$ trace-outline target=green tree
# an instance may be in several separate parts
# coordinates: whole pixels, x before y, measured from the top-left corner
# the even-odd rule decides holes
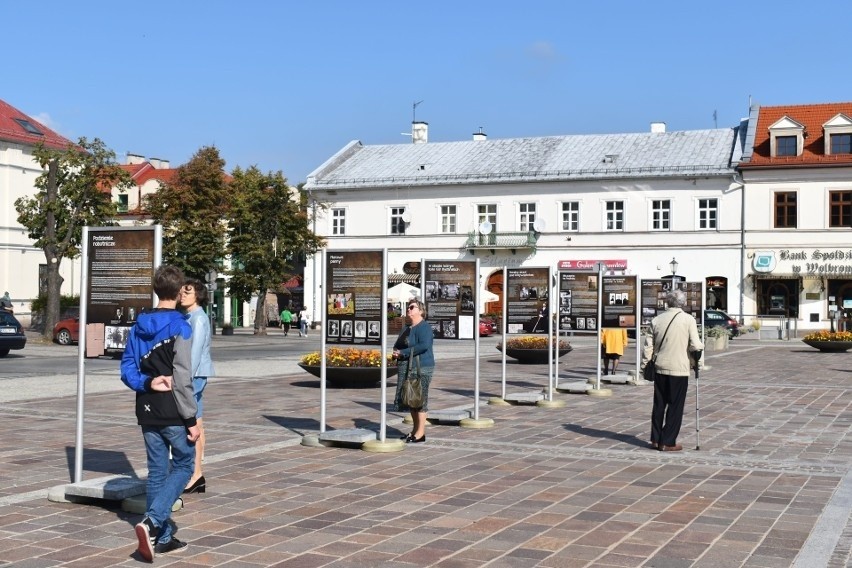
[[[310,227],[308,215],[299,195],[293,196],[285,178],[281,172],[262,174],[257,167],[253,166],[244,171],[238,168],[232,174],[233,204],[230,217],[229,243],[232,265],[229,293],[244,301],[257,294],[258,302],[255,314],[254,329],[256,334],[266,334],[267,317],[265,301],[267,290],[278,290],[281,284],[293,276],[295,267],[307,254],[311,254],[324,245],[324,240],[314,234]]]
[[[76,146],[70,145],[63,149],[48,148],[40,144],[34,149],[33,156],[45,171],[35,181],[36,195],[20,197],[15,202],[18,222],[27,229],[29,238],[34,239],[34,245],[44,251],[47,269],[47,298],[44,317],[44,337],[51,338],[52,330],[60,315],[60,293],[63,279],[58,272],[63,258],[74,258],[80,255],[83,226],[109,226],[115,224],[114,219],[117,213],[117,204],[111,200],[111,188],[126,191],[132,184],[130,176],[115,163],[115,154],[96,138],[90,142],[85,138],[80,138]]]
[[[146,207],[153,220],[163,226],[163,261],[181,268],[186,275],[202,279],[207,272],[220,264],[225,255],[225,241],[227,230],[227,216],[230,205],[230,192],[227,175],[224,170],[225,162],[215,147],[203,147],[185,164],[178,168],[173,180],[164,184],[157,192],[147,197]]]

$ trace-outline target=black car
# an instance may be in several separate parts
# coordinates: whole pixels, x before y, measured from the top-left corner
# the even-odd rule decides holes
[[[0,357],[5,357],[13,349],[18,350],[24,348],[27,340],[23,327],[11,312],[0,309]]]
[[[740,334],[739,323],[733,318],[726,313],[720,310],[705,310],[703,323],[705,328],[714,327],[725,327],[729,332],[731,337],[735,337]]]

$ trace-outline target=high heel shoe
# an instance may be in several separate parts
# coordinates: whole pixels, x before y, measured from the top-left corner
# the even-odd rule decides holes
[[[202,475],[191,485],[183,490],[183,494],[206,493],[206,481],[204,476]]]
[[[407,443],[422,443],[426,441],[426,438],[425,433],[424,435],[418,438],[417,438],[412,435],[409,436],[406,440]]]

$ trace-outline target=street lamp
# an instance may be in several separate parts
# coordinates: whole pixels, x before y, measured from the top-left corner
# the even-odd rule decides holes
[[[676,275],[679,264],[674,257],[673,257],[671,262],[669,264],[671,271],[672,276]]]

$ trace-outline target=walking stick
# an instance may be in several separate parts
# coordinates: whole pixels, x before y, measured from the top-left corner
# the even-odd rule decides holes
[[[696,440],[696,450],[700,450],[700,425],[699,402],[699,363],[702,353],[701,349],[690,353],[691,356],[694,362],[693,368],[695,373],[695,416]]]

